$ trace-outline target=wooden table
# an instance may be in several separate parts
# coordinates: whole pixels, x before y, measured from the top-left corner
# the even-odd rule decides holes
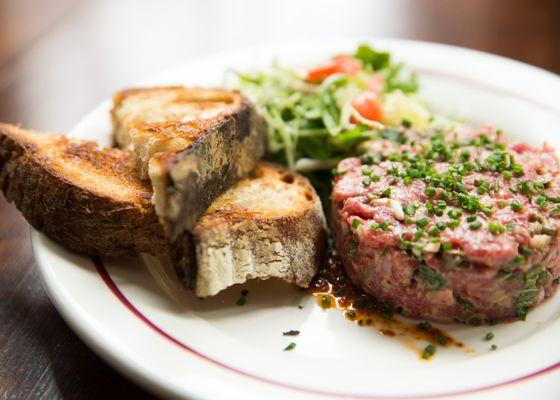
[[[266,0],[224,1],[171,1],[113,0],[75,2],[71,0],[0,0],[0,120],[38,129],[63,132],[71,128],[85,112],[113,92],[174,63],[230,47],[308,36],[334,37],[354,34],[418,39],[459,45],[496,53],[523,61],[560,73],[560,2],[555,0],[364,0],[270,1]],[[127,396],[131,398],[148,398],[152,396],[125,379],[91,352],[72,332],[53,308],[41,283],[32,253],[27,223],[11,205],[0,199],[0,398],[104,398],[110,396]]]

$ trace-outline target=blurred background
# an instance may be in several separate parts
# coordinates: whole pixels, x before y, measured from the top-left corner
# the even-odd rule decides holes
[[[112,93],[160,70],[196,57],[235,47],[304,38],[330,38],[353,35],[405,38],[452,44],[495,53],[536,65],[560,74],[560,0],[222,0],[0,0],[0,122],[20,123],[25,127],[57,132],[66,132],[89,110]],[[149,397],[146,393],[121,377],[84,346],[59,317],[44,292],[32,257],[27,224],[4,199],[0,199],[0,362],[0,398],[97,398],[110,396]]]

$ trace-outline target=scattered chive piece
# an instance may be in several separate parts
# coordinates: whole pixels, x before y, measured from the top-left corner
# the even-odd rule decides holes
[[[448,339],[443,336],[438,334],[436,339],[439,345],[446,346],[448,343]]]
[[[436,188],[432,186],[427,186],[425,190],[425,194],[429,197],[431,197],[435,196],[436,192]]]
[[[502,172],[502,176],[505,178],[503,179],[510,180],[513,176],[512,172],[506,170]]]
[[[241,294],[236,303],[239,306],[243,306],[245,305],[247,300],[248,290],[244,289],[241,292]]]
[[[495,337],[494,333],[490,332],[489,332],[484,336],[484,340],[487,341],[489,341],[493,339]]]
[[[374,231],[375,230],[378,228],[379,228],[379,224],[375,222],[371,222],[370,226],[370,230]]]
[[[523,208],[523,207],[517,200],[513,200],[510,206],[513,211],[518,212],[522,210]]]
[[[497,235],[505,232],[505,229],[503,225],[496,221],[491,221],[488,226],[491,233],[495,235]]]
[[[362,184],[365,186],[370,186],[372,182],[372,179],[368,177],[369,178],[366,178],[362,180]]]
[[[460,223],[460,221],[458,220],[452,220],[454,221],[449,221],[448,223],[448,227],[451,229],[455,229]]]
[[[391,188],[388,188],[382,192],[380,196],[382,198],[390,198],[391,194]]]
[[[447,215],[451,218],[453,219],[457,219],[461,217],[462,215],[462,214],[461,210],[453,210],[455,209],[448,211]]]
[[[491,352],[492,351],[498,350],[496,349],[498,348],[496,344],[492,344],[490,348]]]
[[[404,213],[411,216],[415,215],[416,209],[413,204],[408,204],[410,205],[403,205],[402,208]]]
[[[417,324],[417,328],[420,330],[425,331],[429,331],[427,330],[431,329],[431,324],[428,322],[421,322]]]
[[[424,228],[429,224],[429,220],[425,217],[422,218],[416,221],[416,225],[420,228]]]
[[[493,215],[494,212],[493,211],[491,208],[492,207],[482,207],[481,210],[485,215],[489,216]]]
[[[300,310],[304,308],[302,305],[298,305],[298,309],[300,309]]]
[[[421,357],[426,360],[428,359],[435,354],[436,350],[437,349],[435,345],[431,344],[430,344],[426,346],[423,353]]]
[[[360,226],[361,223],[359,219],[354,219],[352,222],[352,226],[355,230],[356,229]]]
[[[343,174],[347,173],[347,170],[341,170],[333,169],[331,172],[333,176],[333,177],[337,177],[341,175],[345,175]]]
[[[296,346],[296,343],[292,342],[289,344],[284,349],[284,351],[289,351],[293,350]]]
[[[387,222],[383,221],[379,226],[381,230],[386,231],[389,229],[389,226]]]
[[[481,220],[474,220],[474,221],[470,223],[470,229],[473,230],[478,230],[482,225],[483,224],[479,221]]]
[[[440,230],[444,230],[447,226],[444,221],[439,221],[436,223],[436,227]]]
[[[452,243],[448,242],[445,242],[441,244],[441,248],[443,251],[447,251],[452,249]]]
[[[298,336],[300,333],[300,331],[296,330],[290,330],[286,332],[283,332],[283,336]]]
[[[516,176],[520,176],[524,175],[524,172],[522,168],[519,164],[514,164],[512,167],[513,172]]]

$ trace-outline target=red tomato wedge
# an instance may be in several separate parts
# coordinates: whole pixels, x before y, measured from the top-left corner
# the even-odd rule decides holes
[[[316,67],[308,71],[307,76],[307,80],[313,83],[319,83],[331,75],[337,73],[341,73],[347,75],[353,75],[360,71],[362,67],[361,62],[355,58],[347,55],[342,55],[333,58],[327,62]]]
[[[381,93],[383,90],[385,85],[385,81],[383,76],[379,74],[372,74],[367,80],[367,85],[369,90],[377,94]]]
[[[352,104],[353,106],[363,118],[374,121],[382,121],[383,117],[383,105],[380,99],[377,94],[371,91],[367,91],[362,93],[356,98]]]

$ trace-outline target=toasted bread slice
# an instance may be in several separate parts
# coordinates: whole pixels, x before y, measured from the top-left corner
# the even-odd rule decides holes
[[[150,185],[136,177],[132,160],[129,153],[116,149],[101,149],[93,142],[72,140],[59,136],[28,131],[9,125],[0,124],[0,187],[9,201],[13,202],[32,226],[70,249],[86,254],[115,256],[145,252],[153,254],[168,253],[168,243],[150,200],[152,193]]]
[[[126,90],[116,93],[113,97],[114,106],[111,112],[114,128],[114,141],[118,147],[125,148],[131,144],[132,140],[129,131],[130,127],[140,123],[164,122],[170,120],[176,120],[184,122],[209,118],[224,114],[228,114],[240,109],[243,99],[240,93],[216,89],[185,88],[178,86],[169,86],[167,87],[139,88]]]
[[[198,222],[192,232],[197,262],[195,292],[198,297],[211,296],[228,287],[252,279],[278,278],[306,288],[315,274],[325,252],[327,235],[325,218],[319,198],[307,179],[275,164],[261,162],[248,178],[242,179],[216,199]]]
[[[34,227],[71,250],[93,255],[116,256],[140,253],[153,255],[171,265],[185,287],[194,289],[197,296],[204,297],[213,295],[230,286],[251,279],[279,278],[303,287],[308,286],[326,249],[326,224],[318,196],[306,179],[282,167],[261,162],[248,177],[239,181],[215,200],[190,233],[184,231],[172,245],[167,239],[151,202],[151,186],[136,176],[130,151],[98,147],[95,143],[23,130],[17,127],[0,124],[0,187],[9,201],[13,202]]]
[[[132,150],[137,161],[138,172],[142,178],[150,177],[153,187],[156,210],[173,241],[184,230],[191,230],[199,217],[216,197],[240,178],[247,175],[266,152],[266,134],[263,122],[246,99],[237,92],[211,89],[190,89],[179,87],[128,90],[115,95],[112,113],[114,124],[114,135],[117,144],[122,147],[126,146]]]

